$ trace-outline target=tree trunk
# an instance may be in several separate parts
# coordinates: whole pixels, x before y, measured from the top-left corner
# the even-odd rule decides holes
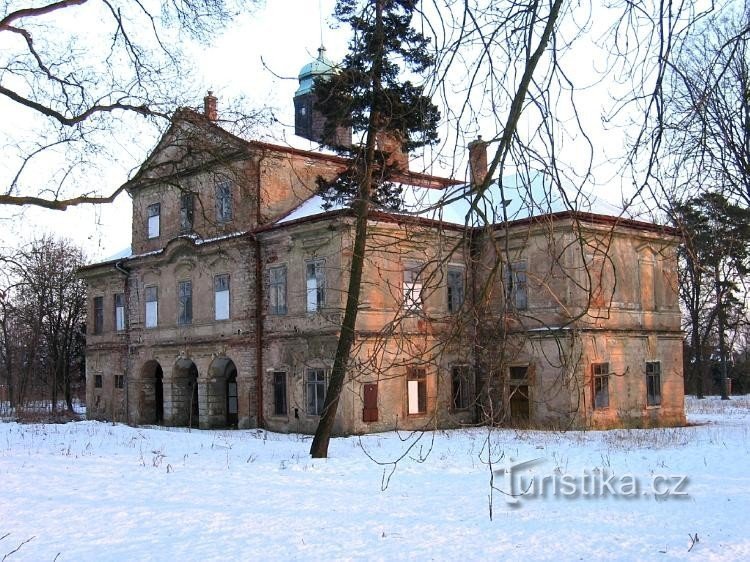
[[[719,344],[721,382],[720,380],[721,400],[729,400],[728,389],[728,376],[726,360],[725,325],[724,319],[725,311],[722,300],[722,292],[720,282],[719,264],[715,265],[715,277],[716,295],[718,311],[717,317]]]
[[[353,206],[356,218],[354,242],[345,310],[332,371],[327,391],[322,414],[309,452],[313,458],[327,458],[330,439],[355,335],[367,235],[367,229],[375,155],[376,128],[380,119],[373,110],[381,90],[382,62],[384,40],[383,17],[383,2],[379,0],[376,4],[376,33],[380,50],[379,56],[375,58],[372,71],[372,93],[365,151],[364,168],[359,188],[359,197]]]

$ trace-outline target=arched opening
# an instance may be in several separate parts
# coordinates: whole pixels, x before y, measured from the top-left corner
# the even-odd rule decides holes
[[[141,369],[141,390],[139,394],[139,415],[140,423],[151,424],[163,424],[164,418],[163,369],[157,360],[150,360],[145,363]]]
[[[238,422],[238,401],[237,378],[237,372],[233,365],[227,379],[227,387],[226,391],[227,399],[227,426],[236,427]]]
[[[163,382],[163,370],[159,364],[155,376],[155,424],[162,424],[164,420],[164,405]]]
[[[239,397],[236,366],[230,358],[221,357],[214,360],[209,370],[211,381],[208,398],[209,408],[212,415],[210,421],[211,427],[237,427],[239,416]]]
[[[175,364],[173,372],[172,395],[172,405],[173,409],[172,418],[173,425],[181,425],[198,428],[200,421],[198,383],[198,370],[195,364],[189,359],[183,358],[178,360]]]

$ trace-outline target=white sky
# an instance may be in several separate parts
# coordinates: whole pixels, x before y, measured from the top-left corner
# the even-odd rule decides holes
[[[268,0],[253,13],[240,15],[209,47],[188,45],[188,52],[198,70],[197,75],[205,90],[212,89],[219,98],[219,113],[223,104],[239,96],[246,96],[251,105],[273,107],[281,126],[268,133],[278,141],[283,142],[293,136],[293,115],[292,96],[298,84],[296,79],[299,69],[313,58],[321,41],[321,19],[324,43],[332,60],[340,60],[347,50],[348,28],[330,30],[335,0]],[[35,209],[0,209],[0,244],[7,245],[23,243],[47,231],[68,237],[83,246],[90,260],[105,259],[130,245],[131,223],[130,198],[123,193],[113,205],[87,206],[58,212]],[[593,101],[584,105],[583,118],[596,138],[604,138],[598,109],[607,93],[606,87],[586,94]],[[103,184],[115,187],[126,179],[120,170],[100,179]],[[590,58],[585,64],[578,63],[580,83],[590,82],[592,62]],[[609,199],[617,203],[621,188],[613,182],[613,175],[608,171]],[[478,126],[478,131],[486,138],[494,136],[497,125],[493,123],[490,127]],[[145,139],[139,147],[144,154],[152,148],[156,139]],[[200,106],[203,99],[195,99],[194,106]],[[133,152],[132,147],[123,146],[123,151]],[[102,187],[102,192],[113,191]]]

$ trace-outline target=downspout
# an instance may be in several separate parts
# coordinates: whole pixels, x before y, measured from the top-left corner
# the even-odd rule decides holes
[[[125,312],[125,324],[126,346],[126,369],[124,374],[125,380],[125,395],[126,401],[125,421],[127,425],[130,425],[129,396],[129,392],[130,388],[129,383],[130,359],[130,328],[128,324],[128,319],[130,307],[129,298],[130,294],[129,289],[129,275],[130,271],[122,265],[124,261],[117,261],[114,266],[116,270],[125,276],[124,282]]]
[[[259,428],[264,427],[263,402],[263,304],[262,262],[260,241],[254,236],[252,236],[255,243],[255,299],[256,303],[255,320],[256,352],[256,378],[257,406],[257,424]]]
[[[257,426],[261,428],[265,427],[263,396],[263,341],[264,337],[263,310],[263,285],[262,278],[263,270],[260,241],[255,234],[250,234],[255,244],[255,302],[256,306],[255,315],[256,361],[257,422]],[[261,207],[262,200],[261,195],[262,191],[261,170],[261,162],[266,158],[262,154],[258,159],[256,181],[256,228],[260,227],[262,222]]]

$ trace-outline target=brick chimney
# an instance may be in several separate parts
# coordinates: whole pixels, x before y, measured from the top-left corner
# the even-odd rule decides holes
[[[390,153],[386,161],[386,165],[395,167],[398,171],[404,172],[408,171],[409,166],[408,157],[408,153],[404,152],[402,148],[401,136],[398,132],[383,130],[377,132],[376,141],[376,148],[380,151]]]
[[[218,117],[217,108],[217,98],[214,96],[212,91],[208,91],[207,95],[204,98],[204,113],[207,118],[212,121],[216,121]]]
[[[475,186],[483,183],[486,177],[488,164],[487,157],[487,143],[483,141],[480,134],[477,139],[468,144],[469,155],[470,177],[471,185]]]

